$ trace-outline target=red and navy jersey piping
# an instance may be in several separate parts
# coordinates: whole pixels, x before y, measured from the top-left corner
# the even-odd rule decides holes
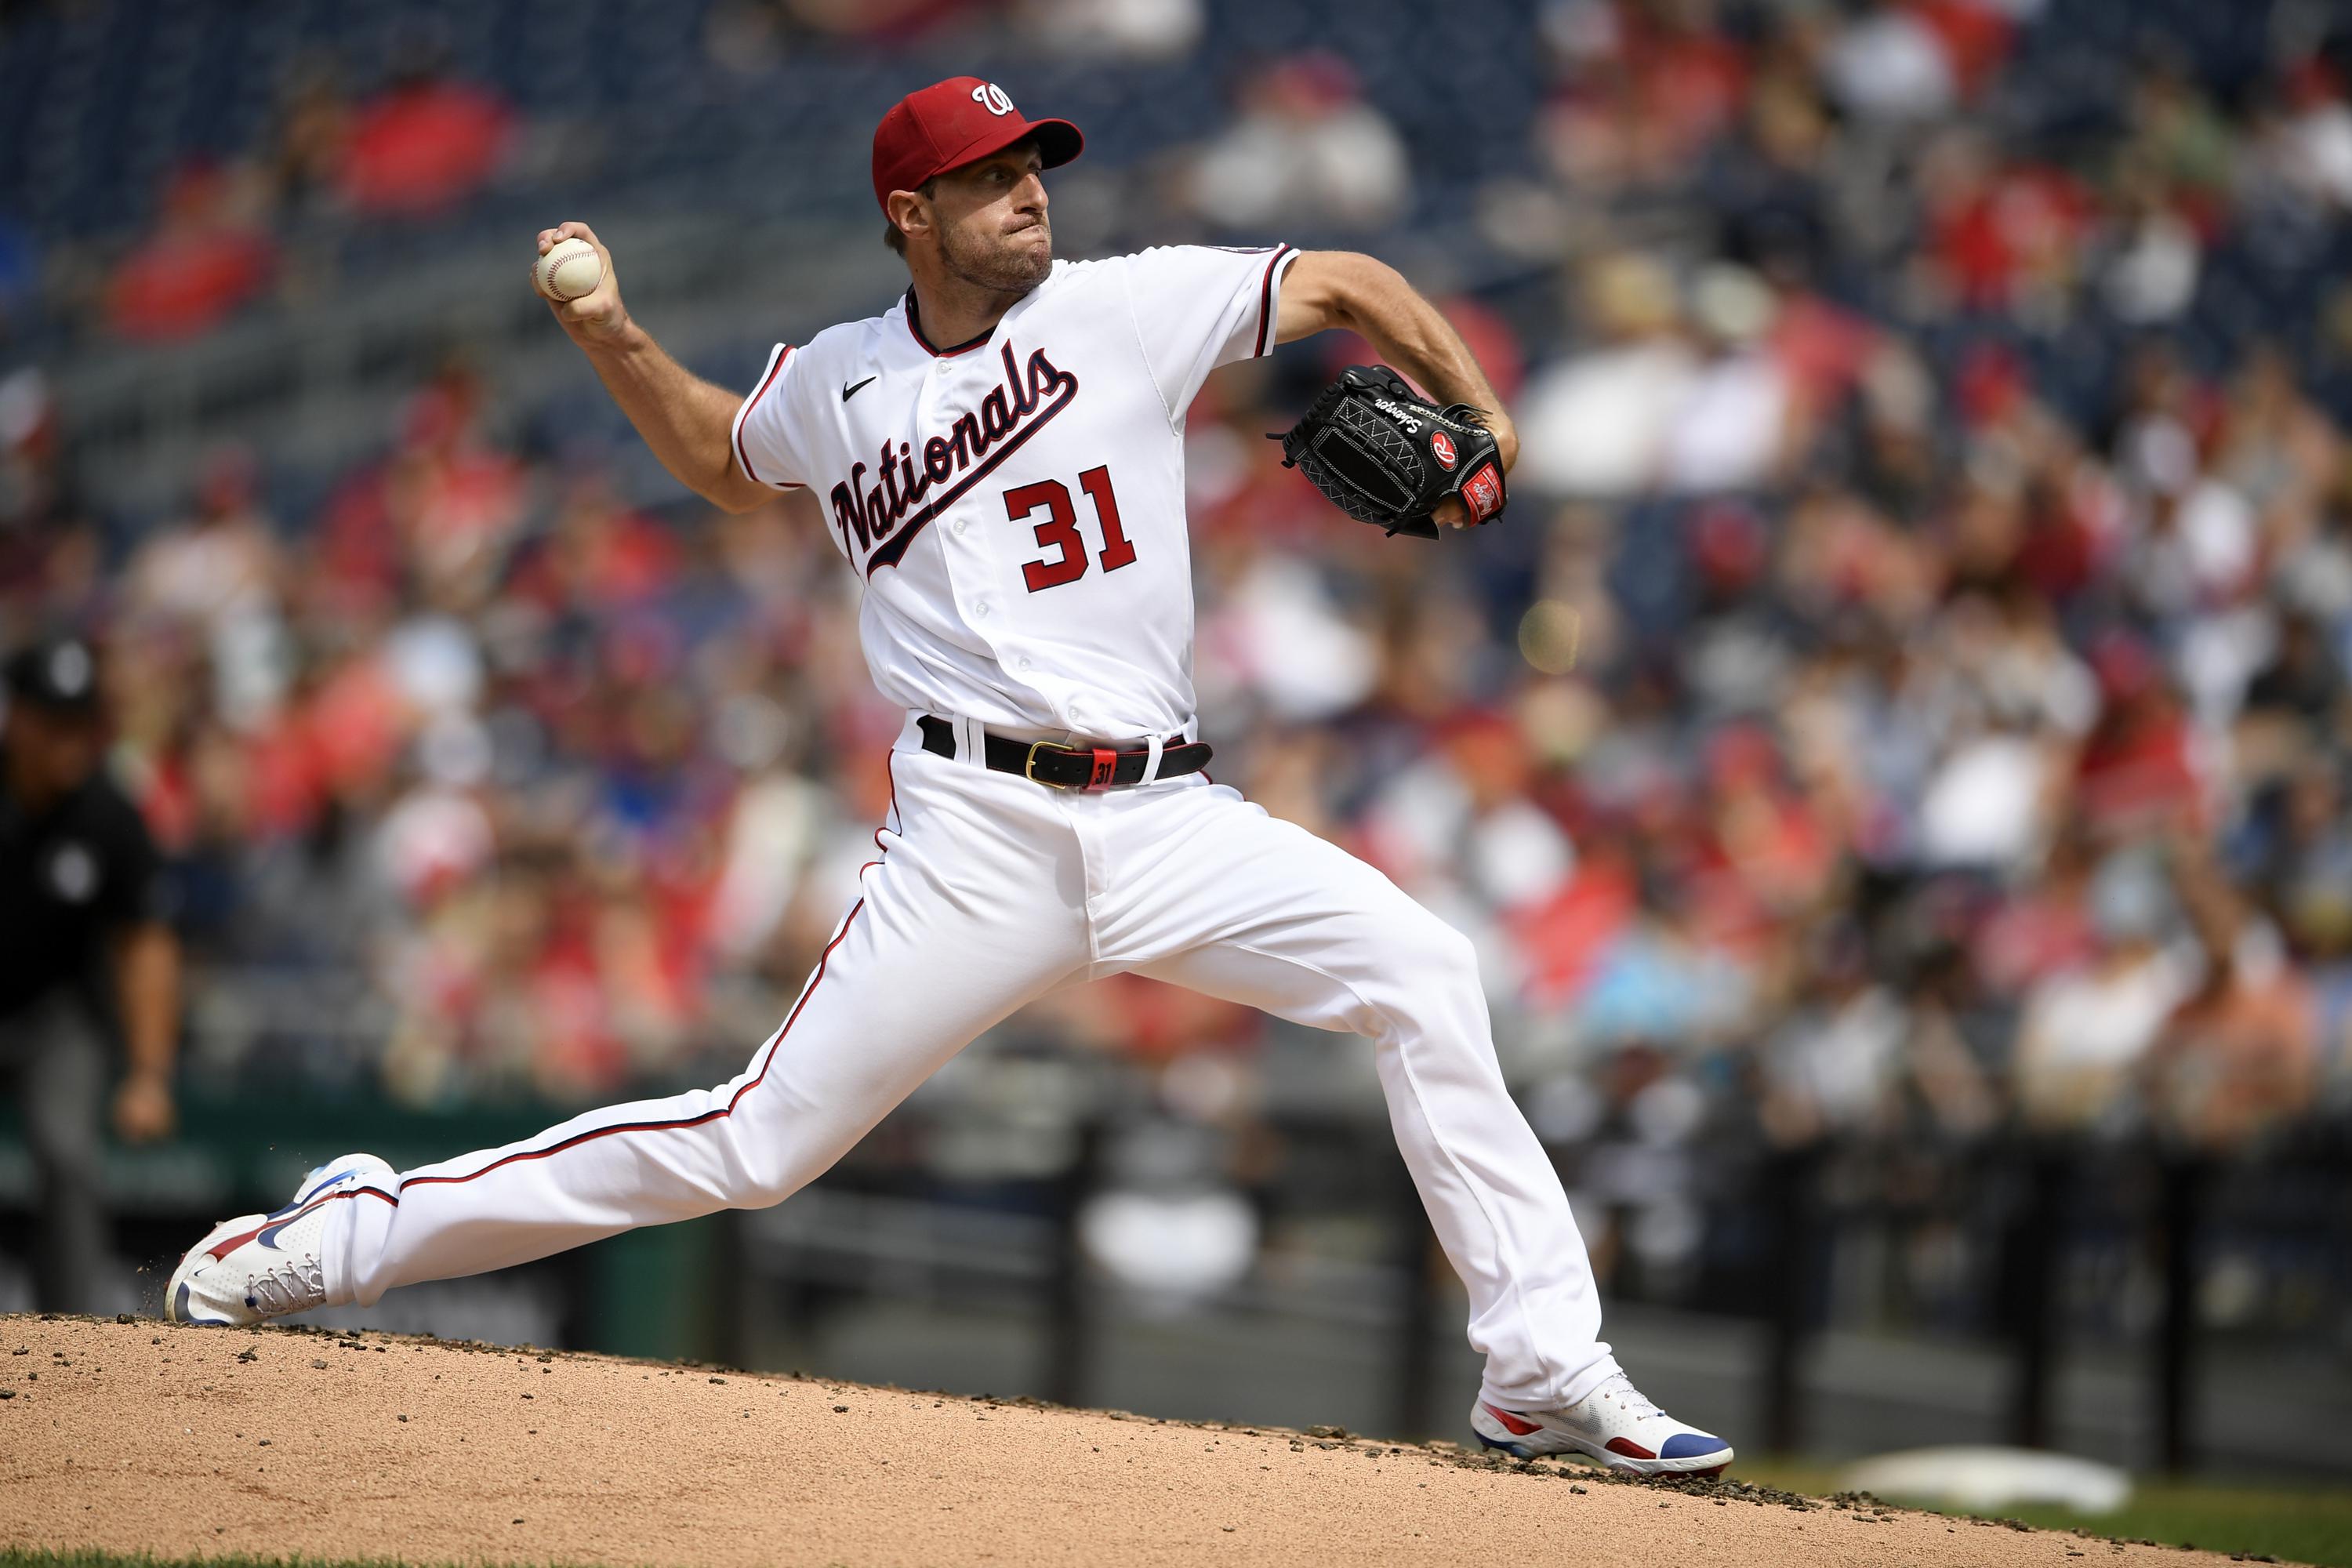
[[[744,426],[756,405],[773,385],[793,351],[792,344],[781,344],[766,374],[743,405],[734,421],[733,438],[737,458],[746,476],[757,482],[788,489],[802,488],[799,484],[788,481],[772,481],[761,479],[751,464],[742,433]]]
[[[1267,262],[1261,284],[1260,321],[1253,357],[1264,357],[1274,345],[1275,279],[1286,257],[1295,253],[1295,247],[1287,244],[1276,246]]]

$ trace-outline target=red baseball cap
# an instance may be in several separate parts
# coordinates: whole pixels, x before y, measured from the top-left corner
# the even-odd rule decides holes
[[[887,196],[894,190],[914,190],[934,175],[991,155],[1027,138],[1035,138],[1045,168],[1058,166],[1077,158],[1083,147],[1083,135],[1074,124],[1062,119],[1026,120],[1000,86],[975,77],[959,76],[940,81],[904,97],[881,118],[873,142],[872,172],[877,200],[887,210]]]

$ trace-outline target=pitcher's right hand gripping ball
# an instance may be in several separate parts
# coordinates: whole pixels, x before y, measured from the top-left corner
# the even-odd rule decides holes
[[[559,239],[542,252],[532,274],[539,293],[549,300],[560,301],[574,300],[593,291],[603,277],[602,261],[595,247],[584,239],[566,237]]]
[[[1322,392],[1292,430],[1271,437],[1282,440],[1286,467],[1297,466],[1326,497],[1350,516],[1394,533],[1436,539],[1440,531],[1431,514],[1449,497],[1459,496],[1469,522],[1482,524],[1499,515],[1507,501],[1498,443],[1473,407],[1459,403],[1441,409],[1417,395],[1397,372],[1386,366],[1349,366]]]
[[[586,224],[571,220],[539,232],[531,283],[568,334],[585,348],[617,340],[628,325],[628,315],[622,302],[612,256]],[[585,292],[560,297],[551,291],[551,284],[573,285],[586,278],[586,258],[571,263],[560,279],[541,277],[551,256],[561,265],[563,259],[554,252],[568,240],[588,247],[595,265],[595,279]]]

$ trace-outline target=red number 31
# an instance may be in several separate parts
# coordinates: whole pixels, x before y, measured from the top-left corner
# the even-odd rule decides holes
[[[1025,563],[1023,573],[1029,591],[1034,593],[1076,581],[1087,571],[1087,546],[1076,529],[1074,503],[1068,489],[1058,480],[1045,480],[1012,489],[1003,494],[1009,521],[1022,521],[1044,507],[1047,515],[1034,530],[1038,545],[1057,551],[1057,555]],[[1134,548],[1123,533],[1118,505],[1107,465],[1081,472],[1079,484],[1093,503],[1106,544],[1097,560],[1105,573],[1129,564],[1137,558]]]

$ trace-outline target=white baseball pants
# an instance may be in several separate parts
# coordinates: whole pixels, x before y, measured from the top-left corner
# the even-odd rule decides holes
[[[1482,1396],[1507,1407],[1539,1410],[1575,1403],[1617,1368],[1600,1331],[1596,1287],[1561,1183],[1499,1076],[1472,945],[1363,862],[1199,776],[1098,794],[1059,792],[977,765],[923,752],[911,718],[891,757],[894,806],[855,903],[788,1016],[740,1075],[715,1089],[593,1110],[520,1142],[404,1173],[390,1194],[366,1189],[331,1209],[321,1258],[330,1303],[373,1305],[390,1287],[516,1265],[637,1226],[779,1203],[820,1174],[970,1039],[1030,1001],[1071,983],[1130,970],[1371,1042],[1395,1136],[1446,1255],[1468,1289],[1470,1344],[1487,1357]]]

